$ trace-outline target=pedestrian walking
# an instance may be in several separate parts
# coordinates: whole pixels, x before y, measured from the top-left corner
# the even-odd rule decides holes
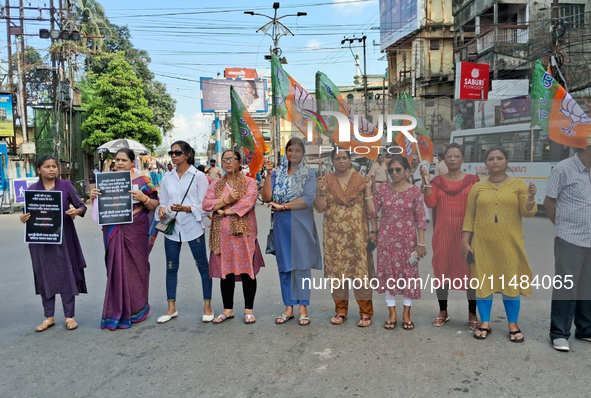
[[[391,182],[380,186],[376,192],[373,200],[367,200],[368,211],[371,217],[372,232],[378,230],[377,220],[375,216],[381,209],[382,213],[378,235],[377,252],[377,267],[376,276],[379,282],[378,293],[384,293],[390,316],[383,326],[389,330],[395,329],[397,323],[396,304],[396,295],[402,295],[404,308],[403,315],[403,329],[408,330],[413,330],[415,325],[411,318],[411,308],[413,300],[421,298],[421,287],[416,282],[419,277],[418,260],[427,254],[425,239],[426,222],[424,200],[420,189],[409,182],[410,168],[409,162],[404,156],[394,155],[388,163],[388,172]]]
[[[213,182],[223,177],[223,173],[221,168],[217,166],[216,165],[216,160],[211,158],[210,163],[210,167],[207,172],[207,174]]]
[[[262,255],[257,238],[258,233],[255,209],[258,193],[256,181],[243,175],[240,171],[241,155],[233,150],[227,150],[222,155],[222,164],[226,175],[210,185],[203,203],[203,211],[212,212],[212,220],[210,238],[210,277],[220,278],[220,287],[223,301],[224,311],[214,319],[213,323],[219,323],[234,317],[233,302],[236,281],[241,281],[245,303],[244,322],[250,325],[256,321],[253,311],[257,285],[256,275],[264,264]]]
[[[61,244],[29,244],[29,248],[33,269],[36,294],[40,295],[46,319],[36,328],[36,332],[43,332],[56,323],[54,319],[56,295],[60,295],[65,318],[66,330],[75,330],[79,326],[74,319],[75,313],[75,296],[81,293],[87,293],[84,271],[86,264],[73,220],[78,216],[83,217],[87,209],[79,197],[76,190],[71,182],[57,178],[59,171],[57,160],[52,155],[42,155],[35,164],[40,179],[26,190],[51,191],[60,191],[62,195],[62,204],[64,212]],[[31,213],[20,215],[21,222],[25,223],[29,221]]]
[[[287,142],[280,169],[274,170],[272,161],[267,161],[267,172],[271,174],[271,179],[266,180],[262,191],[263,201],[268,202],[274,214],[273,221],[273,233],[283,301],[286,310],[274,321],[278,324],[282,324],[294,318],[294,305],[299,305],[299,325],[306,326],[310,324],[307,308],[309,304],[311,289],[311,269],[322,269],[322,263],[319,242],[312,208],[316,194],[316,179],[315,172],[307,167],[305,159],[305,146],[301,139],[294,137]]]
[[[550,335],[554,349],[561,351],[570,351],[568,340],[570,336],[573,319],[575,326],[575,337],[591,343],[591,172],[591,136],[587,140],[588,146],[583,149],[579,148],[575,155],[558,163],[553,169],[548,179],[544,208],[549,218],[555,225],[554,253],[555,257],[555,277],[560,283],[555,283],[552,297]]]
[[[433,209],[433,232],[432,245],[433,253],[432,264],[435,278],[439,281],[440,285],[436,290],[440,311],[431,324],[437,327],[443,326],[450,318],[447,309],[449,289],[466,290],[467,295],[469,312],[468,316],[470,328],[475,331],[480,326],[476,312],[476,291],[463,283],[458,289],[453,286],[452,282],[458,280],[462,281],[470,279],[470,268],[462,255],[461,244],[463,223],[470,191],[474,185],[480,181],[477,176],[463,172],[461,168],[463,161],[463,150],[457,143],[451,143],[441,155],[441,163],[445,162],[446,172],[435,177],[430,181],[429,172],[425,167],[421,167],[421,175],[423,179],[424,199],[427,207]]]
[[[203,219],[208,215],[201,207],[208,188],[208,182],[206,176],[194,167],[195,159],[195,153],[192,147],[185,141],[176,141],[171,146],[169,154],[175,166],[172,172],[167,173],[162,182],[160,196],[159,219],[169,222],[174,219],[174,229],[170,235],[165,235],[166,277],[166,289],[168,304],[168,311],[157,319],[158,323],[165,323],[178,316],[178,311],[176,307],[176,297],[181,247],[183,242],[187,241],[200,274],[204,304],[204,309],[202,317],[203,322],[213,322],[214,316],[211,306],[212,283],[209,272],[209,265],[206,253],[204,226]]]
[[[508,154],[503,148],[490,148],[485,155],[485,163],[489,176],[487,180],[475,184],[470,192],[463,225],[462,242],[462,253],[466,259],[470,253],[471,260],[471,276],[483,282],[477,290],[477,305],[481,320],[481,325],[474,333],[474,338],[484,340],[491,333],[490,324],[490,317],[494,293],[502,293],[508,322],[510,342],[520,343],[524,341],[524,336],[517,324],[520,310],[520,295],[529,296],[531,292],[532,271],[527,259],[524,244],[522,222],[522,217],[533,217],[537,211],[535,196],[537,189],[533,183],[528,184],[521,179],[513,178],[506,174],[508,167]]]
[[[343,281],[356,279],[363,280],[368,284],[368,280],[374,277],[373,252],[367,250],[368,239],[378,240],[375,231],[370,235],[367,212],[365,202],[371,200],[373,183],[371,177],[363,177],[359,172],[351,172],[351,153],[342,148],[335,147],[331,153],[331,158],[336,172],[317,178],[317,195],[313,206],[319,212],[324,214],[324,255],[325,277]],[[361,327],[371,326],[373,314],[372,289],[367,285],[354,288],[354,294],[358,304],[360,319],[357,325]],[[349,292],[352,284],[343,282],[343,286],[333,290],[332,296],[335,303],[335,315],[331,319],[332,324],[342,324],[348,317]]]
[[[159,204],[157,191],[149,177],[140,175],[133,167],[135,159],[135,153],[129,149],[120,149],[115,156],[114,163],[117,171],[130,171],[132,175],[132,185],[136,188],[130,191],[133,198],[133,222],[128,224],[106,225],[102,226],[107,274],[107,279],[101,325],[101,329],[113,330],[130,328],[133,323],[139,323],[146,319],[150,311],[149,298],[149,286],[150,270],[149,255],[153,246],[157,231],[150,232],[155,210]],[[95,200],[101,193],[99,189],[92,189],[91,194],[91,202]],[[95,210],[99,204],[94,203]]]

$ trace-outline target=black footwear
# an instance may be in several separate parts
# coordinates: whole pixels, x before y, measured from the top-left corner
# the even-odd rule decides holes
[[[519,339],[515,339],[511,338],[511,337],[521,333],[522,334],[521,330],[519,329],[518,329],[514,331],[510,331],[509,334],[510,341],[516,343],[523,343],[524,341],[524,337],[523,337]]]
[[[477,331],[484,332],[486,332],[486,336],[479,335],[473,334],[474,338],[480,340],[484,340],[488,338],[488,337],[492,332],[493,331],[489,328],[483,328],[481,327],[477,329]]]

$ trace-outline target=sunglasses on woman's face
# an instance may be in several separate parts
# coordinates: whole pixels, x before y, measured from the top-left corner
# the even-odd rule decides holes
[[[177,156],[177,157],[182,155],[183,153],[183,152],[179,150],[174,150],[176,151],[170,151],[169,150],[168,155],[172,157],[173,156]]]
[[[397,168],[389,168],[388,171],[389,174],[395,174],[393,173],[400,174],[404,169],[400,167],[395,167]]]
[[[238,160],[236,159],[238,158],[232,157],[228,158],[222,158],[222,162],[225,163],[230,163],[234,161],[234,160]]]

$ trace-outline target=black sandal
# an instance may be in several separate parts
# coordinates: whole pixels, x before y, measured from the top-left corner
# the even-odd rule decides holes
[[[488,338],[488,337],[492,332],[493,331],[489,328],[483,328],[481,327],[477,329],[477,331],[484,332],[486,332],[486,336],[483,337],[482,334],[480,335],[475,334],[473,335],[475,339],[482,340],[484,340]]]
[[[511,337],[516,335],[517,334],[523,334],[520,329],[518,329],[514,331],[509,331],[509,337],[511,342],[518,343],[523,343],[524,341],[524,337],[523,337],[519,339],[512,339]]]

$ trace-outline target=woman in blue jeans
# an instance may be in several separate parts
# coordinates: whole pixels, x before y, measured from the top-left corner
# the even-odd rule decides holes
[[[190,248],[201,277],[204,303],[203,322],[210,322],[215,318],[211,307],[212,281],[209,274],[209,264],[207,259],[203,219],[208,214],[202,210],[202,202],[208,189],[208,182],[206,176],[194,167],[194,150],[189,144],[183,141],[176,141],[171,146],[169,154],[175,167],[171,173],[166,174],[162,181],[159,214],[160,220],[176,218],[173,234],[165,235],[166,275],[166,286],[168,305],[168,311],[162,316],[158,318],[158,323],[164,323],[178,316],[178,311],[176,307],[176,295],[179,263],[181,247],[183,242],[188,242]]]

